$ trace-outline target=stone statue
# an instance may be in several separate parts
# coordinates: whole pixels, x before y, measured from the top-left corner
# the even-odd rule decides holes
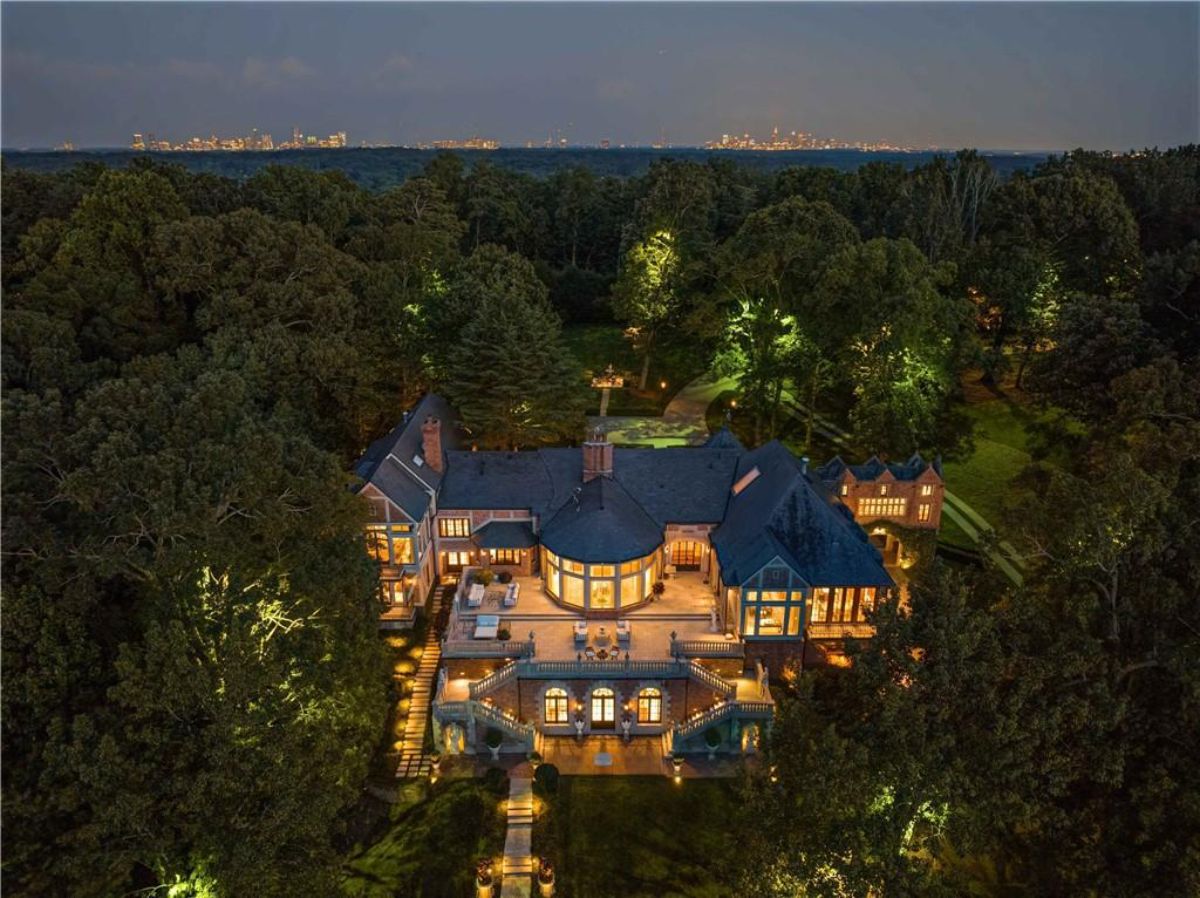
[[[584,726],[584,721],[581,715],[577,715],[574,722],[574,726],[576,733],[576,737],[577,741],[582,741]]]
[[[623,716],[621,724],[624,740],[627,744],[630,740],[631,720],[628,714]]]

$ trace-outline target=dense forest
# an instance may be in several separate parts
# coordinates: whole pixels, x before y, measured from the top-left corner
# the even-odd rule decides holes
[[[972,435],[954,403],[966,370],[990,383],[1015,380],[1049,411],[1035,462],[1015,485],[1006,532],[1029,561],[1023,586],[935,564],[917,574],[910,610],[883,608],[852,669],[800,677],[780,711],[764,765],[746,779],[745,895],[946,894],[1146,895],[1200,890],[1200,429],[1200,147],[1122,156],[1076,152],[1003,177],[973,151],[910,169],[897,164],[756,171],[725,161],[660,160],[636,178],[603,177],[582,166],[539,178],[443,153],[398,186],[370,193],[340,172],[270,166],[241,181],[141,159],[121,171],[90,163],[61,173],[3,170],[3,781],[6,885],[14,894],[96,896],[169,888],[172,895],[334,895],[339,877],[338,837],[383,735],[388,682],[376,629],[375,575],[358,537],[365,513],[350,489],[350,463],[422,393],[436,387],[457,405],[478,446],[523,447],[578,439],[586,396],[563,326],[602,321],[625,327],[648,378],[664,345],[680,346],[738,381],[743,420],[753,441],[773,436],[785,388],[821,409],[840,409],[858,444],[886,454],[961,451]]]

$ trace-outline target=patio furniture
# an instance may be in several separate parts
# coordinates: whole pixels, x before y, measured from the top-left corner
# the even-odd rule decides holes
[[[610,637],[605,627],[601,626],[595,640],[596,645],[599,647],[605,647],[609,645],[610,641]]]
[[[623,647],[628,648],[631,637],[631,625],[627,619],[619,619],[616,626],[616,633],[618,645]]]
[[[499,629],[500,619],[499,615],[480,615],[476,618],[473,639],[485,639],[496,638]]]
[[[507,586],[502,602],[503,606],[507,608],[516,606],[519,595],[519,584],[513,583]]]
[[[584,651],[585,659],[591,661],[596,660],[597,654],[595,650],[591,646],[587,646]]]
[[[476,583],[471,585],[467,598],[467,607],[472,608],[477,608],[482,605],[486,591],[485,585]]]
[[[578,646],[586,643],[588,635],[588,625],[586,621],[576,621],[573,626],[574,643]]]

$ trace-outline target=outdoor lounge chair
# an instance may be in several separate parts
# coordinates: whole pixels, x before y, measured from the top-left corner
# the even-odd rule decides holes
[[[486,589],[484,585],[476,583],[471,585],[467,598],[467,607],[472,608],[477,608],[481,606],[485,597]]]
[[[628,648],[631,637],[631,625],[627,619],[618,619],[616,627],[616,633],[618,645],[622,647]]]
[[[473,639],[485,639],[496,638],[499,630],[500,618],[498,615],[480,615],[476,618]]]
[[[509,608],[516,606],[519,595],[519,584],[513,583],[507,586],[502,602],[503,607]]]
[[[578,646],[587,642],[588,634],[588,625],[586,621],[577,621],[573,626],[574,643]]]

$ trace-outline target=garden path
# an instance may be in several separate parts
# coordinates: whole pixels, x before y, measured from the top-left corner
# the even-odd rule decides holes
[[[510,778],[510,790],[507,809],[507,829],[503,859],[501,898],[529,898],[531,891],[533,868],[531,845],[533,814],[532,780],[528,777],[514,776]]]
[[[736,379],[706,374],[686,384],[669,402],[661,416],[623,416],[589,417],[589,427],[601,427],[607,434],[611,442],[620,445],[641,445],[657,447],[700,444],[709,436],[706,418],[707,409],[721,393],[736,386]]]

